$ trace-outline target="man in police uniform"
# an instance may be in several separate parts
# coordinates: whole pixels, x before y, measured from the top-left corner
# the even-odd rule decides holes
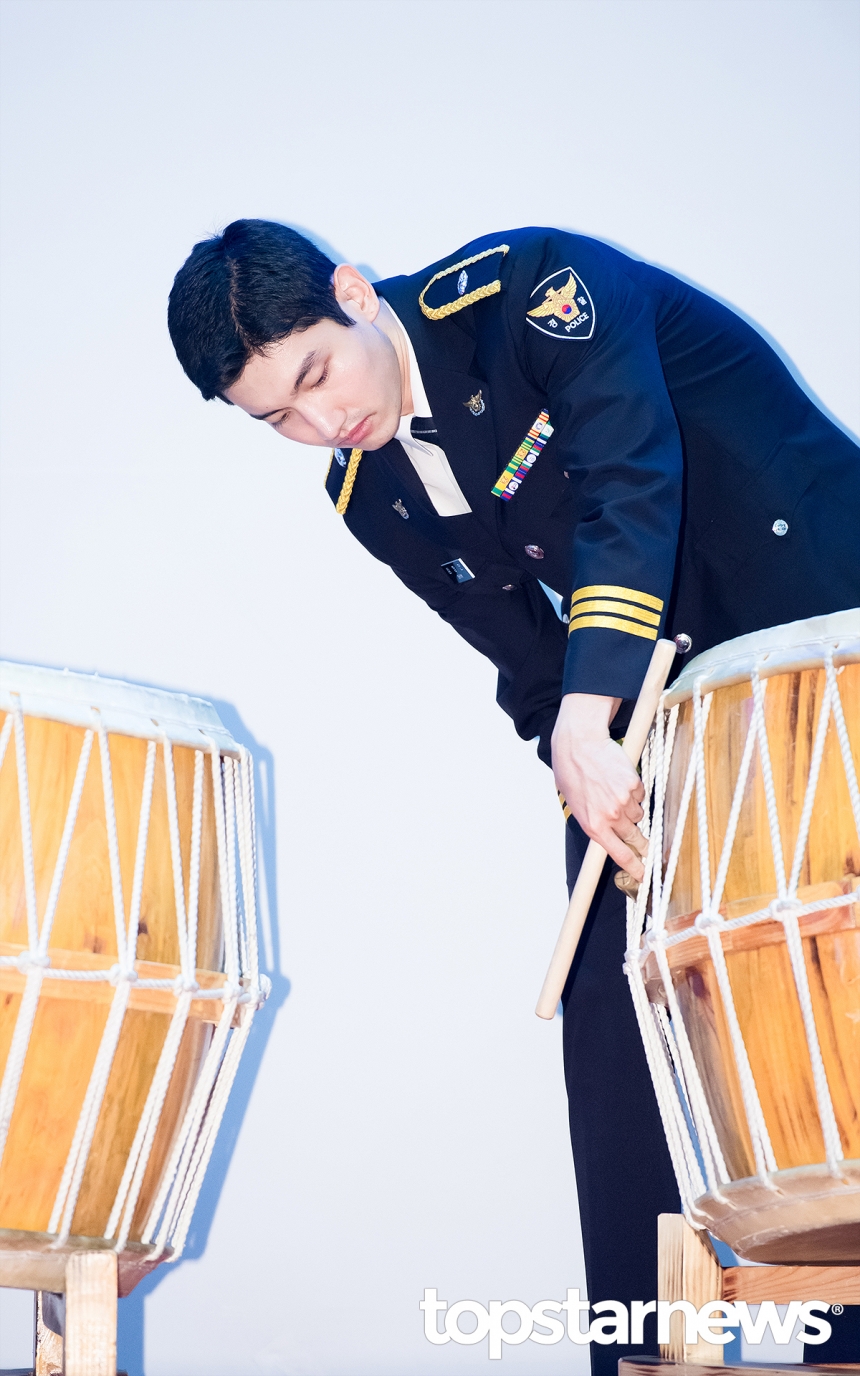
[[[642,783],[617,746],[658,635],[698,652],[746,632],[860,603],[860,450],[811,403],[761,336],[727,308],[675,278],[594,240],[550,229],[524,229],[485,236],[415,275],[371,284],[353,266],[335,265],[294,231],[265,221],[240,221],[196,248],[176,278],[168,321],[179,360],[206,398],[219,396],[296,441],[334,448],[326,488],[352,534],[499,669],[497,700],[525,739],[536,738],[568,807],[568,875],[572,883],[588,837],[595,837],[623,869],[640,878]],[[627,1301],[656,1296],[656,1212],[678,1210],[678,1199],[622,968],[624,948],[623,898],[606,876],[591,911],[565,996],[566,1076],[590,1297]],[[623,1349],[591,1346],[594,1371],[613,1371]]]

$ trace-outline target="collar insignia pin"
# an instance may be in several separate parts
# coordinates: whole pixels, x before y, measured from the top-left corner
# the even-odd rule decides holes
[[[457,291],[460,296],[464,295],[467,289],[468,283],[468,273],[464,270],[460,272],[457,281]]]
[[[483,414],[486,408],[484,400],[482,398],[482,392],[480,389],[477,393],[470,397],[464,404],[474,416],[479,416]]]
[[[336,461],[338,465],[345,468],[347,463],[347,459],[340,448],[335,448],[333,452]]]

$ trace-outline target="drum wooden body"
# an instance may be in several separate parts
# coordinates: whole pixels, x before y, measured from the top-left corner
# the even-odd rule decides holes
[[[207,703],[101,681],[6,665],[0,722],[8,742],[0,772],[0,1076],[6,1073],[32,958],[32,900],[28,906],[27,813],[32,841],[32,872],[37,919],[44,922],[77,779],[85,772],[50,929],[45,969],[0,1163],[0,1275],[3,1251],[33,1250],[32,1233],[87,1246],[111,1243],[108,1226],[182,988],[190,994],[169,1079],[122,1242],[132,1283],[145,1271],[144,1252],[164,1256],[165,1246],[138,1247],[164,1178],[216,1027],[224,1016],[224,872],[229,855],[219,855],[216,800],[221,798],[221,852],[227,848],[221,779],[241,753]],[[132,964],[128,999],[72,1213],[59,1228],[56,1204],[114,1000],[123,959]],[[136,939],[121,952],[117,926],[117,881],[108,841],[115,821],[121,911],[128,924],[137,897]],[[51,976],[52,971],[113,973],[94,982]],[[233,997],[230,1026],[241,1023],[240,998]],[[195,954],[186,953],[183,986],[182,931]],[[140,827],[149,787],[148,826]],[[22,809],[22,759],[27,795]],[[196,934],[190,927],[191,906],[196,912]],[[256,918],[247,893],[248,920]]]
[[[856,779],[860,771],[860,613],[842,613],[732,641],[693,662],[664,700],[675,718],[663,717],[665,790],[660,806],[663,892],[652,893],[640,968],[654,1013],[666,1008],[674,1066],[691,1097],[703,1096],[696,1125],[702,1137],[713,1134],[723,1170],[687,1209],[744,1257],[761,1262],[860,1261],[860,903],[860,838]],[[794,966],[788,942],[791,922],[798,936]],[[751,1135],[761,1113],[758,1161]],[[728,985],[719,985],[722,961]],[[745,926],[738,919],[759,914]]]

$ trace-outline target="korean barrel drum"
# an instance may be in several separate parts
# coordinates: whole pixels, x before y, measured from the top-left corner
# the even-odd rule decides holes
[[[211,706],[201,700],[92,676],[4,663],[0,675],[0,1284],[63,1291],[65,1263],[73,1250],[115,1250],[121,1295],[157,1263],[181,1250],[250,1020],[266,991],[257,964],[252,766],[247,752],[233,741]]]
[[[665,694],[642,772],[653,799],[648,876],[629,906],[627,971],[687,1216],[751,1261],[777,1263],[860,1262],[860,637],[860,610],[849,610],[748,635],[706,652],[691,662]]]

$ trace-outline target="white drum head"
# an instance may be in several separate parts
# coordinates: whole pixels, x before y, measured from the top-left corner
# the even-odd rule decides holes
[[[108,732],[155,740],[168,739],[172,744],[204,749],[213,744],[223,753],[238,755],[239,747],[221,721],[212,704],[203,699],[89,674],[0,661],[0,710],[19,708],[25,715],[53,720],[89,729],[101,723]]]
[[[749,679],[754,671],[763,678],[782,673],[813,667],[822,663],[828,651],[832,651],[835,666],[860,660],[860,607],[761,630],[723,643],[706,651],[692,660],[684,669],[667,694],[664,705],[671,706],[689,698],[697,682],[703,678],[702,691],[707,692]]]

